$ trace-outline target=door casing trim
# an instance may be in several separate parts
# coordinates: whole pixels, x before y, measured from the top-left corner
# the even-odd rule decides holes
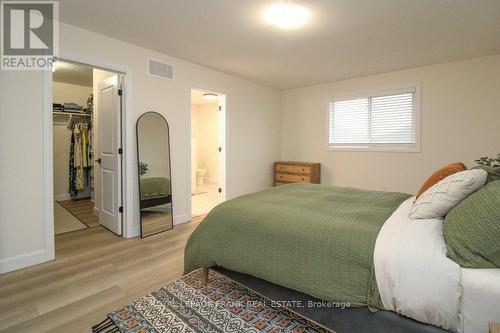
[[[121,129],[123,154],[122,159],[122,202],[124,208],[122,218],[122,237],[127,238],[138,236],[136,230],[134,230],[134,197],[132,192],[133,178],[133,134],[129,135],[127,129],[133,128],[132,99],[132,72],[130,68],[119,64],[111,63],[94,58],[70,53],[60,52],[60,59],[67,61],[88,65],[93,67],[111,71],[123,74],[122,87],[123,91],[122,100],[122,106]],[[44,237],[45,261],[53,260],[55,257],[55,247],[53,201],[53,145],[52,102],[53,98],[52,85],[52,71],[44,71],[43,76],[43,142],[44,206]]]
[[[218,155],[218,185],[222,190],[218,195],[218,203],[226,202],[226,157],[228,141],[227,136],[228,130],[228,126],[226,104],[227,94],[224,92],[209,90],[202,88],[192,87],[190,90],[190,111],[188,114],[188,121],[190,125],[188,129],[190,141],[192,136],[191,125],[193,120],[192,117],[192,102],[191,97],[193,91],[199,91],[203,92],[216,93],[218,97],[217,101],[220,108],[217,112],[217,138],[219,147],[221,147],[221,151]],[[189,193],[188,205],[190,220],[194,217],[192,214],[192,190],[191,177],[190,175],[189,188]],[[192,165],[193,165],[191,157],[192,146],[190,143],[189,150],[190,154],[188,168],[192,173]]]

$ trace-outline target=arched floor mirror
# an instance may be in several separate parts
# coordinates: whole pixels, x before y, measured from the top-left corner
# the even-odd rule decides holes
[[[137,137],[138,170],[139,190],[141,238],[151,236],[169,230],[173,229],[172,187],[171,182],[170,146],[169,137],[169,127],[165,118],[160,114],[156,112],[146,112],[139,117],[136,127]]]

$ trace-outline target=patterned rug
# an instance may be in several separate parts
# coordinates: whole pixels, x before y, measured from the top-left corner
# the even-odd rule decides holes
[[[184,276],[170,284],[126,306],[121,310],[110,313],[107,319],[92,328],[92,332],[97,333],[111,332],[132,333],[153,333],[238,332],[294,333],[333,332],[316,324],[268,299],[258,294],[217,272],[210,270],[210,281],[205,285],[201,280],[200,269]]]

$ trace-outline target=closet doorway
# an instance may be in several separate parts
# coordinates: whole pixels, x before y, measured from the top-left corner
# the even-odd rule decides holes
[[[124,80],[123,74],[65,60],[58,60],[53,70],[53,179],[54,201],[54,234],[61,234],[77,230],[103,226],[118,235],[122,235],[122,180],[121,173],[122,163],[121,140],[122,84]]]
[[[191,195],[191,213],[192,217],[198,216],[206,214],[213,208],[225,199],[225,142],[226,138],[225,105],[225,95],[219,93],[203,90],[193,89],[191,92]]]

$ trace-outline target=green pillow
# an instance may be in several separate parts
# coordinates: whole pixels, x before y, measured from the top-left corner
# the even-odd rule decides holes
[[[472,194],[449,212],[444,221],[444,234],[447,246],[447,256],[463,267],[470,268],[489,268],[500,267],[500,180],[495,180],[488,183],[476,192]]]
[[[494,167],[482,165],[478,165],[472,168],[473,169],[481,169],[485,170],[488,174],[487,182],[490,182],[496,180],[500,180],[500,166]]]

